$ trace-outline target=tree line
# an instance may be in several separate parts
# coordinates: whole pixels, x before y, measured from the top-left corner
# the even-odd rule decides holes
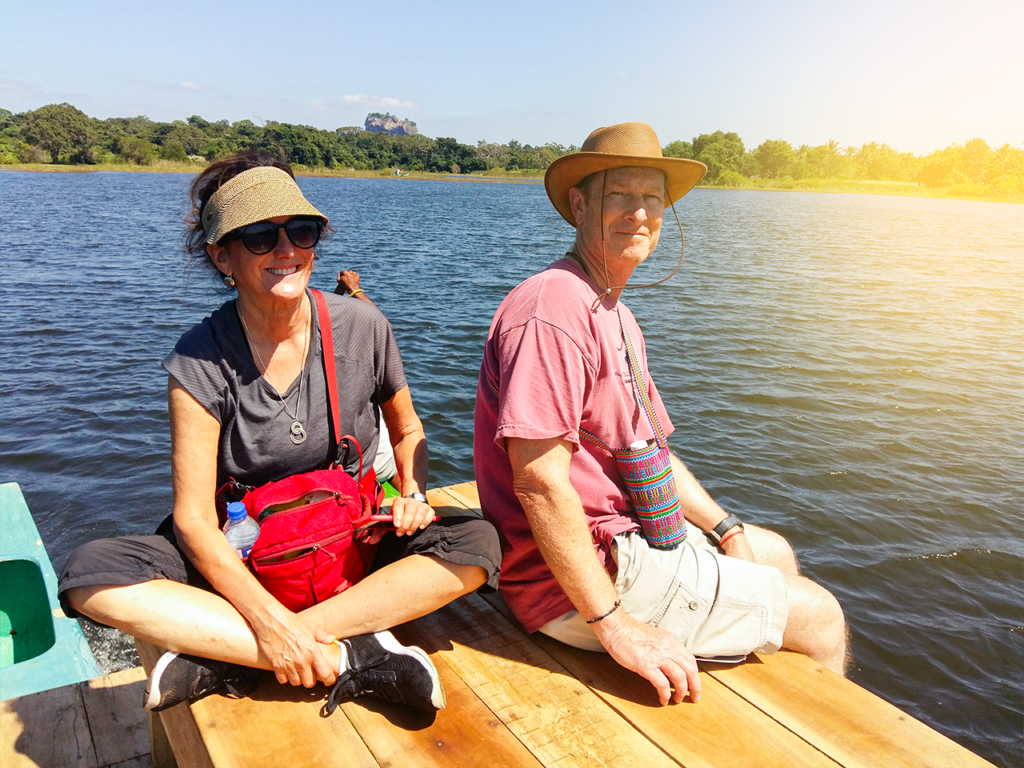
[[[709,167],[706,182],[719,186],[743,186],[748,180],[813,179],[913,182],[931,187],[944,187],[980,185],[1012,195],[1024,193],[1024,149],[1007,144],[993,150],[983,139],[977,138],[921,156],[908,152],[900,152],[883,143],[871,142],[856,146],[841,147],[835,140],[819,146],[802,145],[796,148],[784,140],[767,140],[748,152],[738,134],[719,131],[713,134],[702,134],[691,141],[674,141],[662,149],[666,155],[699,160]]]
[[[157,159],[181,162],[206,162],[242,149],[259,148],[284,155],[291,164],[309,168],[423,171],[462,174],[493,171],[541,172],[557,158],[580,148],[551,143],[536,147],[511,141],[504,145],[480,141],[474,147],[450,138],[430,138],[423,135],[394,136],[354,126],[328,130],[271,121],[259,126],[248,120],[211,122],[195,115],[184,121],[154,122],[145,117],[95,119],[65,102],[18,114],[0,108],[0,164],[39,163],[93,164],[106,163],[152,164]],[[793,146],[785,140],[768,140],[749,151],[735,132],[718,132],[670,142],[663,150],[666,155],[699,160],[709,167],[704,184],[718,186],[745,186],[752,180],[800,180],[811,179],[913,182],[933,187],[982,186],[997,194],[1016,197],[1024,194],[1024,149],[1007,144],[995,150],[979,137],[919,157],[875,142],[841,148],[835,140],[819,146]]]
[[[248,120],[211,122],[195,115],[184,121],[155,122],[145,117],[94,119],[66,103],[45,106],[31,112],[16,114],[0,108],[0,164],[31,163],[95,164],[119,162],[146,166],[157,160],[205,162],[240,150],[256,148],[284,155],[290,164],[312,168],[367,170],[394,169],[463,174],[500,168],[508,171],[545,169],[555,158],[571,150],[554,144],[536,148],[513,141],[504,146],[482,142],[475,147],[462,144],[453,138],[431,138],[421,135],[393,136],[385,132],[370,132],[359,126],[341,127],[333,131],[272,121],[260,126]]]

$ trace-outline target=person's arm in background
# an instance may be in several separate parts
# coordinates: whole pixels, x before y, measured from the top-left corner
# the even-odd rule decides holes
[[[334,292],[339,295],[346,294],[350,296],[367,302],[375,306],[375,303],[367,296],[365,292],[360,286],[360,278],[359,274],[351,270],[341,270],[337,275],[337,286]]]

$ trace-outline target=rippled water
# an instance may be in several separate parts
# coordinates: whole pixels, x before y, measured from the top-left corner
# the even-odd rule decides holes
[[[777,529],[792,541],[808,573],[840,597],[852,628],[856,681],[989,759],[1007,766],[1021,762],[1024,674],[1024,509],[1020,499],[1024,475],[1024,206],[875,196],[696,190],[678,206],[686,233],[686,263],[669,285],[626,294],[647,335],[653,373],[678,430],[670,442],[725,507]],[[0,480],[20,482],[55,565],[80,541],[99,536],[148,532],[171,508],[164,375],[159,363],[183,331],[225,300],[205,272],[183,273],[180,233],[188,177],[175,174],[0,174],[0,225],[3,337],[0,347]],[[433,484],[458,483],[471,477],[472,411],[481,347],[493,310],[510,287],[557,256],[571,243],[571,231],[550,207],[541,186],[377,180],[301,179],[306,194],[329,215],[337,233],[324,249],[313,287],[331,289],[337,269],[354,268],[397,330],[414,396],[431,442]],[[637,283],[660,277],[671,268],[680,238],[667,220],[658,256],[637,274]],[[90,633],[108,666],[126,663],[128,644]]]

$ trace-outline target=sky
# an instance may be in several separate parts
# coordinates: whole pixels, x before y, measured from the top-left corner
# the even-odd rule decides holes
[[[274,121],[332,129],[361,124],[370,111],[388,112],[416,122],[421,133],[474,145],[479,142],[580,145],[593,128],[635,119],[652,124],[663,144],[719,130],[737,132],[750,150],[769,138],[814,146],[834,140],[843,148],[874,141],[920,155],[977,137],[994,146],[1024,146],[1024,0],[764,1],[506,0],[387,2],[220,0],[42,0],[10,1],[0,17],[0,107],[19,113],[65,101],[98,119],[144,115],[157,122],[188,119]]]

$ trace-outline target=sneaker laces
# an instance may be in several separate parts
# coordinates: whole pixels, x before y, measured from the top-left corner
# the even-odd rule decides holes
[[[395,672],[376,672],[376,667],[389,660],[391,656],[390,652],[385,651],[359,666],[349,668],[339,675],[325,703],[323,716],[330,716],[337,708],[343,699],[357,696],[367,693],[372,693],[392,701],[398,700],[384,690],[364,685],[364,681],[369,683],[375,679],[381,682],[390,682],[394,684],[396,677]]]
[[[261,675],[260,670],[251,670],[243,667],[239,672],[229,677],[225,676],[222,681],[224,687],[229,697],[237,699],[245,698],[251,694],[259,687]]]

